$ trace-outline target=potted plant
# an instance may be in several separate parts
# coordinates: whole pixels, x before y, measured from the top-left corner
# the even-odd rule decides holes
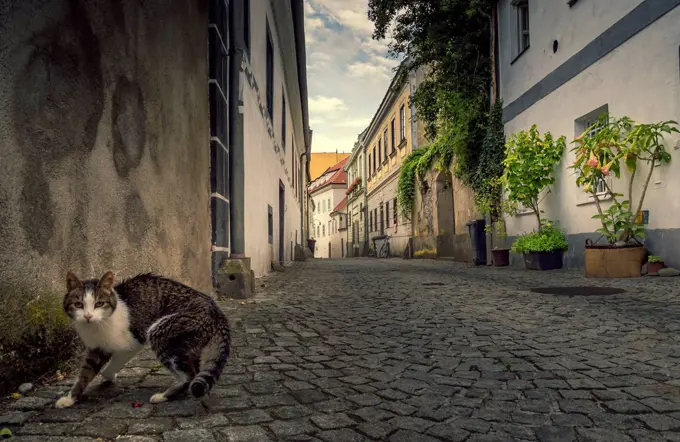
[[[654,255],[649,255],[647,262],[647,275],[654,276],[658,275],[658,271],[664,268],[665,266],[664,262],[662,257]]]
[[[478,211],[481,215],[490,217],[491,223],[485,225],[485,229],[486,233],[495,233],[498,241],[491,250],[493,266],[503,267],[509,265],[509,258],[510,248],[504,243],[507,236],[504,221],[504,216],[516,213],[516,207],[508,201],[502,199],[502,179],[495,177],[484,179],[482,190],[476,193],[475,198]]]
[[[516,253],[522,253],[526,269],[535,270],[553,270],[562,268],[563,264],[562,253],[568,249],[568,244],[564,232],[555,225],[552,221],[546,220],[542,220],[542,225],[539,230],[521,236],[512,244],[512,251]]]
[[[521,131],[511,136],[506,144],[505,171],[502,179],[507,193],[508,204],[516,208],[520,205],[531,211],[536,218],[538,228],[534,232],[524,235],[517,239],[513,245],[513,251],[523,254],[526,268],[544,270],[562,267],[562,254],[568,247],[562,231],[553,226],[552,222],[545,222],[541,216],[540,204],[550,192],[550,187],[555,181],[554,168],[560,161],[566,146],[566,139],[563,135],[556,139],[547,131],[542,138],[535,124],[528,131]]]
[[[641,239],[645,236],[644,227],[635,221],[643,206],[645,196],[654,170],[657,166],[669,163],[672,157],[664,145],[664,136],[678,131],[676,121],[670,121],[648,124],[637,124],[628,117],[616,118],[605,115],[574,140],[576,159],[570,167],[576,171],[576,183],[593,199],[597,212],[593,217],[601,222],[601,228],[596,230],[603,235],[595,243],[587,242],[585,252],[585,277],[607,277],[616,278],[640,276],[640,269],[647,254]],[[608,177],[620,178],[624,168],[630,173],[627,198],[621,193],[614,192]],[[634,195],[635,183],[641,162],[647,167],[646,177],[638,195]],[[604,194],[598,192],[598,183],[602,184],[605,190]],[[603,207],[605,200],[611,200],[609,208]],[[606,242],[602,244],[597,243],[604,238]]]

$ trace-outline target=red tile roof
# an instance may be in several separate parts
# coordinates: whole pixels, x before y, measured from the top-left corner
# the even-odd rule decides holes
[[[346,185],[347,183],[347,172],[343,170],[343,167],[349,158],[346,158],[326,170],[321,176],[322,177],[332,172],[335,172],[329,180],[320,185],[316,187],[310,187],[308,191],[310,193],[316,192],[321,189],[333,184]]]
[[[347,205],[347,197],[345,197],[333,210],[331,213],[334,213],[339,212],[345,209]]]

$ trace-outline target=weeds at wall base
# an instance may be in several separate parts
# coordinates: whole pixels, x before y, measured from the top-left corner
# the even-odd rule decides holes
[[[62,295],[54,293],[37,293],[32,289],[13,284],[3,283],[0,287],[0,359],[0,395],[4,396],[13,391],[22,383],[44,379],[59,370],[66,371],[71,368],[73,359],[80,349],[80,341],[75,331],[71,328],[69,319],[62,310]]]

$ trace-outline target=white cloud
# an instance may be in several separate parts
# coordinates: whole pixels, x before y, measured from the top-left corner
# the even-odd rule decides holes
[[[378,107],[394,73],[393,69],[398,62],[387,57],[387,44],[372,39],[373,25],[367,18],[367,0],[305,0],[305,9],[307,52],[310,122],[314,131],[313,151],[351,151],[359,133],[366,128]]]
[[[309,98],[309,107],[310,113],[331,113],[346,109],[344,102],[340,99],[336,97],[315,96]]]

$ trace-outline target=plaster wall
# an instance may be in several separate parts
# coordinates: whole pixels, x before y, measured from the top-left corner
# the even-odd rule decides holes
[[[18,2],[0,2],[0,202],[0,277],[45,289],[63,290],[66,270],[72,270],[82,277],[98,277],[110,269],[120,278],[152,270],[207,291],[211,290],[210,259],[208,81],[207,43],[208,7],[206,1],[181,2],[168,9],[166,1],[124,2],[25,0]]]
[[[292,66],[295,62],[295,49],[292,38],[292,21],[283,12],[286,8],[277,9],[278,17],[274,13],[268,0],[252,0],[250,4],[250,52],[242,66],[242,85],[244,148],[244,186],[245,255],[251,258],[251,267],[257,278],[270,272],[272,262],[279,262],[280,226],[279,188],[281,182],[284,187],[285,202],[284,206],[283,263],[288,265],[293,259],[294,244],[302,242],[300,228],[300,191],[304,170],[300,162],[300,155],[304,150],[302,115],[296,102],[299,98],[299,87],[296,74],[292,75]],[[266,104],[266,29],[265,23],[269,24],[274,51],[273,118],[269,115]],[[272,211],[272,242],[269,241],[269,207]],[[285,104],[286,132],[283,137],[284,96]]]
[[[678,49],[680,38],[680,7],[676,7],[554,91],[506,123],[505,128],[507,136],[536,124],[541,132],[550,131],[554,136],[565,135],[569,143],[584,130],[583,118],[605,108],[614,116],[628,116],[637,121],[654,122],[665,120],[680,120],[680,81]],[[530,85],[524,82],[538,82],[556,62],[552,54],[534,50],[533,41],[551,40],[557,31],[573,35],[571,44],[563,38],[560,46],[569,55],[588,42],[584,38],[592,39],[591,20],[572,18],[565,19],[562,2],[549,1],[539,10],[553,26],[532,30],[532,46],[514,65],[509,65],[509,56],[502,55],[501,91],[506,104]],[[680,139],[676,135],[668,138],[668,148],[674,159],[669,165],[660,167],[653,172],[643,209],[649,210],[649,248],[654,254],[664,253],[668,265],[680,266],[680,238],[677,234],[680,216],[680,204],[675,191],[680,185]],[[561,163],[557,167],[557,180],[541,207],[545,217],[559,221],[574,243],[567,256],[567,265],[581,266],[584,236],[600,236],[593,233],[599,226],[599,222],[590,217],[597,212],[593,201],[576,186],[575,178],[567,167],[576,159],[568,146]],[[582,2],[585,13],[594,7],[587,4],[602,3],[602,20],[607,17],[607,21],[595,27],[601,33],[606,24],[625,14],[639,1],[604,2]],[[507,220],[508,234],[512,236],[536,229],[536,219],[531,215],[521,215]],[[625,175],[620,179],[611,182],[615,192],[627,193],[629,176]],[[646,176],[647,170],[642,166],[637,179],[633,196],[634,202],[639,198],[642,181],[639,176]],[[501,38],[512,30],[501,28]],[[527,66],[517,64],[525,57]],[[578,9],[574,7],[573,14],[581,14]],[[595,10],[586,15],[592,19]],[[567,31],[565,27],[573,27],[573,31]]]

